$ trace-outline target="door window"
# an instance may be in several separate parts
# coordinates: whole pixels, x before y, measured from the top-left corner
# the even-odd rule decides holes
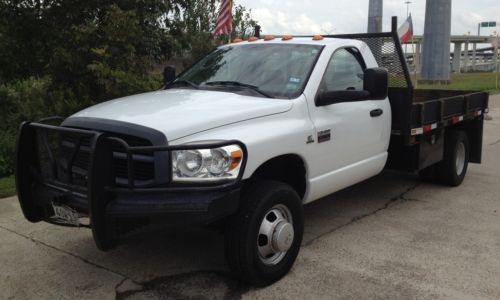
[[[343,48],[338,50],[332,55],[322,80],[320,87],[322,91],[356,90],[363,90],[363,78],[364,70],[366,67],[361,55],[357,49],[353,48]]]

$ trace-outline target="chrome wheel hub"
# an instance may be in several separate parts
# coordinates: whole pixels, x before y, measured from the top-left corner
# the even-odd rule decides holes
[[[266,265],[277,265],[283,258],[292,245],[294,240],[294,233],[292,216],[290,210],[285,206],[280,204],[271,208],[265,215],[261,223],[257,237],[257,247],[260,260]]]
[[[464,169],[465,165],[465,154],[466,156],[465,146],[463,142],[460,142],[457,146],[455,166],[457,175],[461,175]]]

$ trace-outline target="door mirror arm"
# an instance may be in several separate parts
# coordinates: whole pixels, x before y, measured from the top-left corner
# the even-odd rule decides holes
[[[173,82],[176,78],[176,70],[175,66],[170,65],[166,65],[163,71],[163,87],[165,87],[169,84]]]

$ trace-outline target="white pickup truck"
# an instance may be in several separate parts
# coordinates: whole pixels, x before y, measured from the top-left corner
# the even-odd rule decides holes
[[[166,78],[169,82],[162,90],[113,100],[90,107],[63,120],[61,124],[53,125],[55,118],[21,124],[18,143],[16,177],[19,199],[25,217],[31,222],[46,221],[56,224],[91,227],[97,246],[103,250],[110,249],[131,226],[156,221],[180,225],[224,224],[226,229],[226,254],[229,266],[237,277],[254,285],[268,285],[280,279],[289,271],[299,252],[303,231],[303,205],[379,174],[385,167],[419,173],[425,180],[457,185],[462,182],[469,162],[481,162],[483,114],[487,109],[488,95],[484,93],[445,91],[421,91],[413,89],[395,30],[388,33],[325,37],[267,37],[221,46],[175,78]]]

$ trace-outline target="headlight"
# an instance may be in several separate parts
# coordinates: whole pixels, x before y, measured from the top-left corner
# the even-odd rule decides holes
[[[227,180],[232,180],[237,179],[240,172],[243,161],[243,152],[240,146],[236,145],[223,146],[225,147],[209,149],[183,150],[172,151],[172,167],[173,181],[178,182],[195,182]]]

